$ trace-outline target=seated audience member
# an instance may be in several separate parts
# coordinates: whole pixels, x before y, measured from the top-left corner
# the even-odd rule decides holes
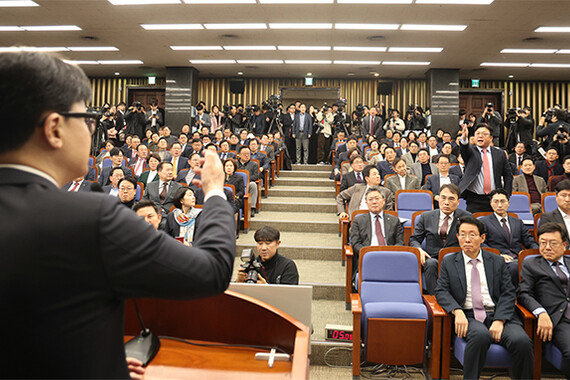
[[[239,139],[238,144],[240,146],[249,146],[248,133],[249,132],[245,129],[242,129],[239,135]]]
[[[110,152],[115,146],[114,141],[112,140],[108,140],[106,141],[105,142],[105,147],[99,154],[96,158],[96,165],[97,165],[100,170],[101,168],[103,159],[110,156]]]
[[[258,273],[257,284],[274,284],[295,285],[299,285],[299,275],[294,261],[279,254],[278,250],[280,243],[280,234],[278,230],[269,226],[265,226],[255,232],[254,239],[256,242],[256,249],[259,256],[255,258],[263,267],[263,273]],[[241,267],[237,276],[237,282],[246,282],[247,275]]]
[[[427,135],[425,132],[421,132],[418,134],[418,138],[417,140],[420,149],[428,149],[427,139]],[[429,151],[428,152],[429,154]]]
[[[493,214],[480,218],[485,227],[486,235],[485,245],[499,250],[506,262],[512,277],[515,287],[518,283],[518,254],[523,249],[533,249],[538,248],[538,245],[521,219],[510,216],[507,212],[509,205],[509,196],[504,189],[499,188],[490,193],[491,203]]]
[[[366,151],[365,155],[365,159],[368,164],[376,165],[377,163],[378,162],[371,163],[371,161],[373,153],[376,157],[379,156],[381,157],[379,149],[379,142],[376,140],[372,140],[369,144],[370,148]]]
[[[147,156],[147,165],[150,170],[143,171],[137,180],[145,185],[145,188],[148,183],[158,180],[157,168],[160,161],[160,157],[154,153]]]
[[[222,129],[219,129],[214,132],[214,138],[213,143],[217,145],[215,146],[219,146],[220,142],[224,140],[224,131],[223,133]]]
[[[509,155],[508,158],[509,162],[514,163],[517,168],[523,165],[523,160],[527,158],[531,158],[530,155],[526,154],[526,148],[524,143],[523,142],[519,142],[515,145],[514,152]]]
[[[231,159],[226,159],[223,163],[224,167],[225,179],[224,183],[229,184],[234,186],[235,190],[233,205],[235,213],[235,219],[237,228],[236,231],[236,237],[239,233],[239,210],[243,208],[244,204],[244,200],[245,188],[243,178],[236,174],[235,173],[237,169],[237,164],[235,160],[230,158]]]
[[[219,156],[222,162],[229,158],[235,159],[237,158],[235,153],[230,151],[230,142],[226,140],[225,140],[221,142],[220,143]]]
[[[405,161],[400,158],[396,158],[394,161],[394,167],[396,175],[391,176],[385,180],[384,186],[388,189],[394,194],[399,190],[412,190],[420,189],[420,180],[416,177],[414,175],[408,174],[407,167]]]
[[[270,163],[275,160],[275,154],[276,154],[274,146],[270,144],[268,135],[262,135],[260,139],[259,151],[262,152],[266,152],[268,161]]]
[[[544,342],[551,341],[561,351],[563,367],[560,369],[568,380],[570,376],[570,303],[568,299],[568,294],[570,266],[570,257],[564,256],[565,248],[568,244],[568,236],[565,229],[558,223],[547,223],[538,228],[538,236],[540,256],[530,257],[522,263],[520,284],[518,290],[518,303],[530,311],[538,318],[537,329],[538,339]]]
[[[88,172],[85,176],[84,179],[90,181],[94,181],[98,180],[95,167],[91,166],[88,166]]]
[[[345,149],[341,152],[337,151],[335,158],[335,166],[333,170],[333,175],[331,179],[339,180],[341,172],[341,165],[343,161],[348,161],[350,156],[350,155],[347,153],[353,149],[357,149],[360,152],[357,145],[358,144],[358,140],[356,136],[351,136],[347,139],[346,143],[339,146],[339,151],[341,148]]]
[[[458,165],[451,166],[449,173],[457,176],[461,179],[462,178],[465,171],[465,167],[464,162],[461,156],[462,155],[457,156]]]
[[[203,146],[202,142],[200,138],[193,138],[190,147],[187,146],[184,156],[188,158],[194,153],[198,153],[201,157],[202,154]]]
[[[255,159],[259,161],[260,164],[259,169],[260,175],[262,178],[264,172],[268,171],[270,167],[270,164],[266,154],[259,152],[259,144],[258,140],[254,138],[249,141],[249,146],[251,155],[251,159]]]
[[[409,245],[420,249],[422,256],[422,270],[425,276],[425,287],[429,294],[434,294],[437,282],[438,272],[438,262],[439,252],[442,248],[458,246],[457,234],[458,218],[465,216],[471,216],[469,212],[458,208],[459,204],[460,192],[458,186],[451,184],[441,185],[439,203],[440,209],[433,210],[422,213],[417,220],[413,234],[410,238]],[[421,247],[425,238],[425,252]]]
[[[562,163],[564,171],[564,174],[552,177],[552,179],[549,178],[550,183],[549,184],[549,190],[553,192],[555,188],[558,183],[564,180],[566,180],[570,179],[570,156],[565,156]]]
[[[541,215],[539,227],[545,224],[550,222],[559,223],[564,227],[567,234],[570,229],[570,180],[565,180],[558,183],[555,188],[556,196],[556,200],[558,207],[557,209],[550,212],[546,212]]]
[[[169,127],[167,126],[163,126],[162,129],[162,135],[167,141],[169,146],[171,147],[173,143],[178,141],[177,137],[172,135],[171,136],[171,131]]]
[[[410,169],[412,165],[418,161],[419,144],[415,141],[410,141],[408,145],[409,149],[407,153],[403,154],[402,154],[401,158],[406,162],[408,169]]]
[[[175,208],[172,212],[168,213],[164,227],[164,231],[171,236],[175,238],[182,238],[182,242],[187,246],[191,246],[194,239],[194,234],[196,230],[196,222],[201,209],[194,208],[196,201],[194,192],[189,187],[182,187],[177,189],[173,197],[173,204]]]
[[[189,167],[186,169],[180,170],[177,175],[175,181],[181,183],[186,184],[196,189],[200,186],[201,179],[200,175],[196,173],[196,169],[200,167],[200,154],[193,152],[188,160]]]
[[[428,190],[432,192],[434,197],[434,205],[436,205],[439,200],[439,194],[441,186],[445,184],[453,184],[459,186],[460,178],[454,175],[449,173],[450,165],[449,157],[442,154],[437,157],[436,165],[438,173],[427,176],[423,189]]]
[[[513,191],[524,192],[529,193],[531,201],[531,207],[533,214],[536,214],[542,212],[541,197],[543,193],[547,192],[547,187],[543,178],[534,174],[535,168],[534,161],[529,156],[522,161],[522,165],[521,167],[523,174],[517,175],[513,177]]]
[[[138,179],[144,170],[149,168],[147,160],[149,153],[148,147],[140,143],[137,147],[137,152],[136,156],[129,161],[129,166],[133,168],[135,177]]]
[[[181,156],[182,151],[180,142],[174,142],[171,146],[170,152],[171,156],[170,162],[172,163],[173,167],[173,175],[176,177],[180,171],[190,167],[188,160],[186,157]]]
[[[564,170],[558,159],[559,155],[557,149],[550,147],[546,152],[546,160],[539,160],[535,162],[536,167],[535,174],[543,178],[547,184],[550,177],[558,176],[564,174]]]
[[[481,250],[481,244],[485,241],[484,226],[480,221],[471,216],[459,218],[457,234],[461,252],[446,255],[443,259],[436,291],[437,301],[446,312],[454,315],[455,332],[457,336],[466,340],[463,370],[465,379],[479,379],[485,363],[487,352],[491,343],[498,343],[507,349],[513,361],[512,372],[514,379],[532,379],[534,358],[532,342],[525,332],[515,310],[515,291],[504,259],[495,254]]]
[[[372,186],[366,190],[365,197],[365,201],[370,212],[358,215],[352,221],[349,233],[349,241],[354,253],[352,260],[353,275],[358,270],[359,260],[359,253],[362,248],[368,246],[404,245],[403,232],[403,228],[398,218],[383,212],[385,203],[384,191],[380,187]]]
[[[384,149],[384,154],[385,161],[379,161],[377,165],[381,176],[382,180],[384,180],[385,176],[389,174],[394,174],[396,173],[394,169],[394,163],[397,157],[395,149],[389,146]]]
[[[111,171],[109,179],[111,184],[103,186],[103,192],[112,196],[118,197],[119,192],[118,188],[118,184],[121,179],[125,178],[125,173],[122,167],[111,168]]]
[[[396,152],[397,156],[401,158],[402,157],[409,152],[410,152],[408,145],[408,139],[405,137],[401,137],[401,138],[399,141],[399,147],[396,148]]]
[[[169,162],[171,160],[172,156],[170,152],[168,150],[169,147],[167,139],[163,137],[161,137],[158,142],[157,147],[158,148],[155,153],[158,154],[161,159],[161,161]]]
[[[139,216],[143,218],[147,223],[151,225],[158,230],[161,222],[162,218],[160,207],[156,205],[152,200],[144,199],[134,205],[133,210]]]
[[[458,163],[457,157],[453,154],[452,144],[450,143],[443,143],[441,150],[441,155],[445,155],[449,157],[449,161],[453,164]],[[437,160],[439,156],[435,156],[431,158],[433,163],[437,163]]]
[[[126,176],[133,176],[132,171],[127,167],[123,165],[123,156],[122,151],[118,148],[113,148],[110,152],[111,162],[112,160],[112,165],[107,167],[103,168],[99,177],[99,183],[103,186],[108,185],[109,179],[112,169],[120,167],[123,171]]]
[[[230,150],[237,151],[240,145],[239,144],[239,137],[234,134],[232,134],[229,139],[230,145]]]
[[[349,188],[358,183],[364,183],[364,179],[362,171],[364,168],[364,161],[362,157],[358,155],[351,158],[350,163],[352,170],[347,173],[342,175],[340,187],[341,192]]]
[[[70,182],[62,187],[63,192],[64,191],[71,192],[88,192],[92,190],[90,190],[91,182],[88,181],[83,178],[85,177],[78,177],[80,178],[76,178],[71,182]]]
[[[135,198],[136,196],[137,184],[136,180],[131,177],[127,177],[122,179],[118,183],[118,196],[121,203],[127,207],[132,209],[135,203],[136,203]]]
[[[150,151],[154,153],[156,153],[157,150],[158,152],[158,144],[160,137],[158,134],[158,133],[153,132],[151,136],[151,139],[147,145]]]
[[[351,150],[347,152],[348,160],[348,161],[343,162],[341,165],[341,174],[340,178],[350,172],[354,170],[351,166],[350,161],[355,157],[360,156],[359,150],[357,149],[351,149]]]
[[[258,190],[257,185],[255,181],[259,179],[259,168],[256,162],[251,161],[251,154],[249,148],[246,146],[241,146],[238,155],[238,169],[246,170],[249,174],[249,178],[248,193],[250,194],[251,206],[251,216],[254,217],[255,213],[258,196]]]
[[[437,137],[432,135],[427,139],[427,143],[428,145],[426,149],[427,149],[429,154],[431,158],[439,156],[441,153],[440,147],[439,146]]]
[[[418,162],[411,165],[410,172],[418,178],[419,178],[422,186],[425,184],[425,179],[428,175],[433,174],[438,174],[438,170],[435,164],[430,163],[430,157],[428,152],[425,148],[418,151]]]
[[[337,206],[337,214],[340,219],[349,218],[355,210],[367,210],[367,205],[365,195],[367,190],[371,187],[379,187],[385,196],[384,209],[389,210],[394,210],[394,195],[391,191],[384,187],[380,186],[381,179],[377,168],[371,165],[365,167],[362,172],[366,183],[361,184],[357,184],[339,193],[336,198]],[[348,212],[345,211],[345,204],[348,204]]]
[[[123,153],[126,158],[128,158],[129,161],[137,157],[137,149],[141,142],[139,136],[135,135],[131,137],[131,145],[127,147],[123,148]]]
[[[151,182],[145,187],[145,191],[143,197],[145,199],[150,199],[158,205],[162,207],[162,213],[164,217],[169,213],[174,201],[174,195],[179,188],[183,186],[173,180],[173,171],[171,162],[163,162],[158,165],[157,169],[159,180]]]
[[[188,135],[185,133],[181,133],[178,138],[178,142],[181,144],[182,156],[188,158],[186,155],[187,149],[192,145],[188,144]]]

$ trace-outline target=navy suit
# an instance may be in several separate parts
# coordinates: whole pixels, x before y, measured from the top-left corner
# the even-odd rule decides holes
[[[424,184],[423,189],[432,191],[432,192],[434,196],[439,195],[441,186],[440,183],[440,175],[438,173],[427,176],[425,186]],[[460,179],[458,176],[452,174],[448,174],[451,183],[455,185],[459,185]]]
[[[90,181],[96,181],[97,179],[96,169],[94,167],[90,166],[88,168],[88,172],[84,179]]]
[[[457,309],[463,309],[468,320],[468,330],[465,339],[467,343],[464,354],[464,379],[478,379],[484,366],[488,349],[492,341],[489,328],[493,321],[498,320],[504,321],[504,327],[499,344],[506,348],[513,360],[513,378],[520,379],[527,379],[532,378],[534,357],[532,342],[523,330],[522,325],[515,312],[515,289],[512,283],[510,275],[504,260],[501,256],[484,251],[483,250],[481,253],[489,295],[495,305],[493,310],[487,310],[487,316],[484,323],[477,321],[474,317],[472,309],[464,309],[467,292],[466,270],[462,252],[450,254],[443,258],[441,269],[436,291],[437,301],[446,312],[450,313]]]
[[[179,172],[182,170],[190,168],[190,166],[188,162],[188,158],[181,156],[178,159],[177,172]],[[175,158],[173,156],[170,160],[171,163],[174,163]]]
[[[352,171],[342,176],[342,178],[340,188],[340,192],[349,188],[358,183],[356,176],[356,172]],[[365,183],[363,174],[361,173],[362,177],[362,182],[360,183]]]
[[[464,172],[464,168],[462,169],[460,165],[455,165],[450,167],[449,173],[454,175],[460,178],[460,180],[462,179]]]
[[[236,154],[232,152],[228,151],[229,152],[219,152],[219,155],[222,162],[229,158],[236,159],[237,159]]]
[[[377,165],[378,170],[380,175],[382,179],[383,182],[385,177],[385,176],[389,174],[396,174],[396,173],[393,169],[392,165],[389,162],[385,161],[379,161]]]
[[[542,177],[548,185],[549,174],[548,176],[548,166],[545,160],[540,160],[535,162],[536,168],[534,174]],[[564,170],[562,166],[559,161],[556,161],[554,167],[552,176],[556,176],[564,174]]]

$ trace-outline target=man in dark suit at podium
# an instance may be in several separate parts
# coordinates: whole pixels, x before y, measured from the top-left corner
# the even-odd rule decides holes
[[[224,170],[218,156],[207,151],[201,175],[206,198],[200,221],[200,236],[190,248],[156,230],[114,198],[91,192],[63,192],[58,187],[85,174],[97,115],[85,111],[91,95],[89,80],[80,68],[45,53],[0,53],[0,110],[6,119],[0,128],[4,137],[0,142],[0,200],[0,313],[3,325],[2,342],[5,348],[0,356],[0,378],[130,378],[123,343],[124,303],[126,298],[155,297],[186,299],[211,296],[224,292],[231,278],[235,248],[234,229],[234,213],[223,193]]]

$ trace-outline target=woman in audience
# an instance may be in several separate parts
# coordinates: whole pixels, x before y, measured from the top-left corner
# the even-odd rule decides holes
[[[213,133],[219,129],[223,127],[222,119],[223,117],[223,113],[221,113],[218,106],[214,105],[212,108],[210,115],[211,122],[210,129],[210,133]]]
[[[182,238],[182,242],[186,245],[191,246],[194,239],[195,226],[197,217],[201,211],[201,209],[194,208],[196,200],[194,193],[189,187],[182,187],[175,192],[173,204],[177,208],[168,214],[165,226],[165,232],[175,238]]]
[[[151,139],[149,143],[148,142],[148,147],[151,152],[156,152],[158,149],[158,144],[160,137],[157,132],[153,132],[151,136]]]
[[[160,162],[160,157],[156,154],[150,154],[147,158],[147,163],[149,167],[149,170],[143,171],[143,173],[139,176],[138,181],[144,183],[145,187],[150,183],[154,181],[158,181],[157,171],[157,167]]]
[[[415,132],[413,131],[412,131],[407,135],[408,143],[408,145],[411,141],[415,141],[417,137]]]
[[[108,139],[105,143],[105,147],[96,158],[96,165],[101,169],[102,162],[105,157],[110,157],[110,152],[115,146],[113,141]]]
[[[369,143],[370,149],[368,149],[365,155],[365,160],[369,163],[367,164],[371,164],[370,162],[372,154],[376,153],[375,157],[376,156],[380,154],[379,147],[379,142],[373,139]]]
[[[234,186],[235,190],[234,202],[234,206],[236,225],[236,238],[239,234],[239,222],[238,218],[239,214],[239,210],[243,208],[243,198],[245,190],[243,178],[236,174],[235,173],[237,169],[237,162],[231,158],[227,158],[224,162],[225,184],[229,184]]]
[[[147,129],[145,132],[145,137],[141,142],[141,144],[148,146],[151,142],[152,140],[152,135],[153,133],[151,129]]]

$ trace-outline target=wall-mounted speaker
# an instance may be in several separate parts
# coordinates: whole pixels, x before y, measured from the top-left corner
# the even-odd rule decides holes
[[[230,85],[230,93],[235,94],[243,94],[245,89],[245,84],[244,80],[240,79],[230,79],[229,83]]]
[[[388,82],[382,81],[384,82],[378,82],[377,91],[377,95],[391,95],[392,93],[393,82]]]

